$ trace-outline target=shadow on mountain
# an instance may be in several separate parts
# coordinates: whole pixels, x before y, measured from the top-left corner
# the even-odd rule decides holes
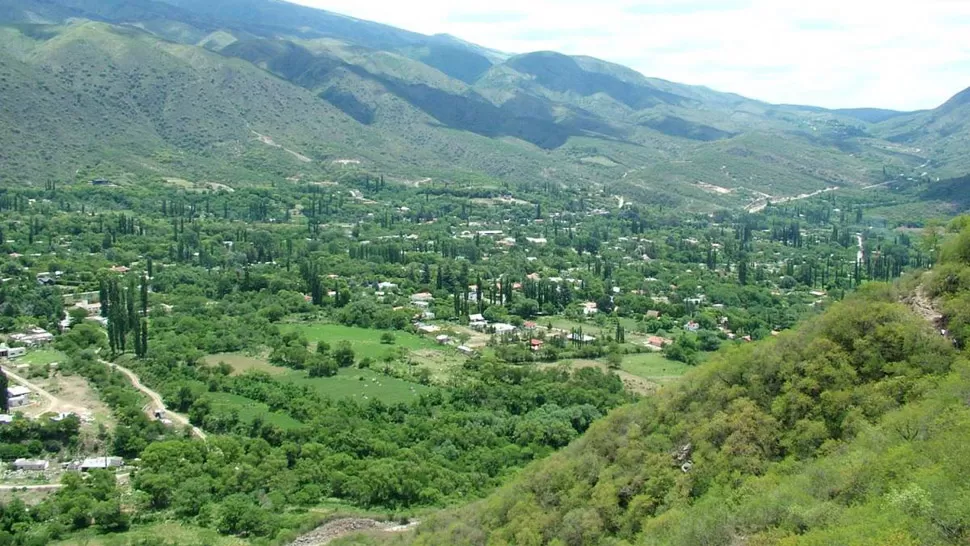
[[[669,136],[707,142],[726,139],[737,135],[736,134],[709,126],[692,122],[676,116],[665,116],[661,118],[642,122],[641,124]]]
[[[921,189],[919,193],[919,199],[951,203],[961,211],[970,210],[970,174],[962,177],[927,183]]]

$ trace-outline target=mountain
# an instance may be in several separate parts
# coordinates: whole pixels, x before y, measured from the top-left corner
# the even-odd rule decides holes
[[[646,77],[625,67],[588,57],[546,52],[509,55],[444,35],[429,36],[275,0],[10,0],[0,7],[0,62],[5,74],[4,89],[21,107],[0,113],[0,143],[13,159],[2,168],[8,178],[26,177],[31,181],[78,172],[114,171],[134,180],[144,175],[283,182],[287,177],[332,177],[333,161],[358,160],[363,168],[409,178],[432,178],[487,185],[584,187],[647,203],[659,199],[703,207],[743,205],[766,196],[789,197],[830,187],[862,187],[884,182],[885,172],[911,172],[926,164],[956,176],[967,173],[954,145],[936,146],[928,154],[904,143],[906,135],[923,133],[907,126],[926,115],[864,110],[842,111],[763,103],[733,94]]]
[[[936,109],[893,118],[876,126],[876,134],[892,143],[919,149],[913,153],[924,155],[928,160],[925,165],[925,170],[946,176],[963,176],[970,172],[970,158],[966,152],[970,143],[970,87],[956,95]]]

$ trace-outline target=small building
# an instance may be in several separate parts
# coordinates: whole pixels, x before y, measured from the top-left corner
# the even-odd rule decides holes
[[[13,466],[14,470],[33,471],[46,471],[49,467],[49,461],[45,460],[19,458],[14,461]]]
[[[29,347],[41,345],[52,342],[54,338],[53,334],[41,328],[34,327],[29,329],[23,333],[12,334],[9,338],[13,341],[21,343]]]
[[[0,424],[9,424],[13,422],[13,416],[9,414],[0,414]]]
[[[486,322],[486,320],[482,314],[471,314],[473,315],[469,315],[469,321],[472,322]]]
[[[662,349],[663,347],[672,343],[673,342],[669,339],[658,336],[650,336],[647,341],[647,346],[653,348],[658,349]]]
[[[20,357],[26,355],[26,349],[22,347],[15,347],[11,348],[4,343],[0,343],[0,358],[12,359]]]
[[[510,333],[516,331],[517,329],[516,327],[510,324],[504,323],[496,323],[491,326],[496,334],[501,334]]]
[[[543,347],[544,343],[542,340],[536,339],[531,339],[530,342],[530,347],[532,351],[539,351]]]
[[[96,457],[85,459],[77,466],[82,471],[87,471],[97,469],[103,469],[118,468],[124,465],[123,457]]]
[[[700,330],[700,324],[694,321],[690,321],[684,324],[684,329],[687,331],[692,332],[696,332]]]
[[[8,396],[9,397],[24,396],[28,395],[31,391],[29,388],[17,385],[6,388]]]
[[[416,327],[419,332],[426,334],[431,334],[436,333],[442,329],[439,326],[419,323]]]
[[[538,326],[536,322],[530,321],[525,321],[523,324],[523,329],[531,331],[536,330]]]
[[[435,339],[436,343],[440,345],[444,345],[449,343],[451,339],[449,336],[445,335],[441,334],[443,335],[438,335]]]
[[[656,310],[649,310],[646,314],[646,318],[649,319],[658,319],[660,316],[660,312]]]
[[[471,356],[475,354],[475,350],[470,347],[463,345],[457,347],[458,352],[459,352],[467,356]]]
[[[598,307],[596,302],[585,302],[583,305],[583,314],[588,316],[598,313]]]
[[[48,273],[41,273],[36,278],[38,285],[43,286],[52,286],[56,284],[56,279]]]
[[[432,294],[425,292],[419,293],[413,294],[410,298],[411,303],[425,302],[430,302],[434,300],[434,298]]]

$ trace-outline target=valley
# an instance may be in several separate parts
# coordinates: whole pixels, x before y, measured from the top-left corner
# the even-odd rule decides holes
[[[970,539],[965,450],[970,433],[970,221],[967,90],[934,109],[914,112],[772,104],[730,93],[658,79],[596,58],[545,51],[505,53],[446,35],[425,35],[290,3],[265,0],[7,0],[0,8],[0,373],[4,391],[0,427],[0,545],[552,545],[960,545]]]

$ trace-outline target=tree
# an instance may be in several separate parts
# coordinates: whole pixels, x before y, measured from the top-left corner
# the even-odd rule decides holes
[[[4,372],[0,371],[0,408],[4,414],[9,411],[9,403],[7,395],[7,391],[9,383],[9,380]]]
[[[390,332],[382,332],[380,339],[380,344],[390,345],[394,344],[396,340],[394,334]]]
[[[343,341],[338,344],[336,351],[334,349],[333,356],[334,360],[340,368],[345,368],[353,366],[355,359],[355,354],[349,342]]]

